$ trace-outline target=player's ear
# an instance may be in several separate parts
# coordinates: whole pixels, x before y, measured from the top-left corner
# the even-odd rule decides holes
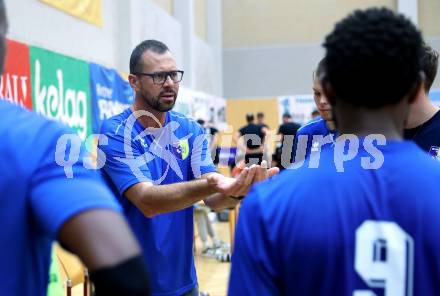
[[[140,90],[140,84],[139,77],[133,74],[129,74],[128,79],[131,86],[134,91],[136,91]]]

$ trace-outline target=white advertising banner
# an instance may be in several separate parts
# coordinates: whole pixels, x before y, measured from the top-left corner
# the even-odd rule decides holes
[[[192,118],[196,120],[201,119],[220,130],[226,129],[225,111],[226,99],[218,97],[201,92],[196,92],[184,87],[180,87],[178,96],[174,110]]]
[[[313,97],[312,95],[294,95],[290,96],[282,96],[278,97],[279,105],[279,116],[280,116],[279,120],[281,124],[283,114],[288,113],[292,116],[293,121],[298,123],[303,124],[311,120],[311,115],[312,111],[316,108]]]

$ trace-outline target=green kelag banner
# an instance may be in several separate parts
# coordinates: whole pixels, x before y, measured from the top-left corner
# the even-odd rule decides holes
[[[90,90],[89,67],[86,62],[62,55],[46,50],[39,48],[30,46],[31,79],[32,87],[33,110],[51,119],[60,121],[75,129],[83,140],[91,133],[91,105]]]

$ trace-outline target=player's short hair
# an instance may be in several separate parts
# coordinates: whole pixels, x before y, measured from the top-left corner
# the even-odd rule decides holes
[[[425,43],[423,46],[423,55],[421,65],[422,63],[422,68],[425,74],[425,83],[424,85],[426,93],[428,93],[435,79],[437,72],[439,55],[437,51],[436,51],[431,47],[427,44]]]
[[[144,52],[149,51],[151,51],[155,53],[162,54],[169,50],[169,49],[165,44],[160,41],[156,40],[145,40],[135,47],[131,55],[130,60],[130,73],[142,72],[142,63],[141,58]]]
[[[334,101],[334,99],[345,101],[355,106],[374,108],[398,103],[413,90],[421,78],[422,37],[416,27],[404,16],[385,8],[371,8],[366,10],[357,10],[336,24],[335,28],[325,39],[324,46],[326,50],[325,65],[324,84],[328,83],[330,92],[326,94],[328,98]],[[327,87],[323,85],[325,93]]]
[[[249,123],[253,121],[254,121],[254,115],[252,113],[248,113],[247,115],[246,113],[246,121]]]

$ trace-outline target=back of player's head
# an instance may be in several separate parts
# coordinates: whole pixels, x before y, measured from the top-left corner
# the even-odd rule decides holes
[[[429,45],[425,43],[423,47],[422,68],[425,74],[425,89],[426,93],[428,93],[435,79],[437,73],[439,54],[431,47]]]
[[[159,54],[162,54],[168,51],[169,51],[169,49],[165,44],[160,41],[156,40],[145,40],[135,47],[131,55],[130,60],[130,73],[134,73],[142,71],[142,63],[141,58],[144,52],[149,51]]]
[[[249,124],[250,123],[254,121],[254,115],[252,113],[248,113],[247,115],[246,113],[246,120]]]
[[[354,106],[361,107],[375,108],[398,103],[415,89],[421,77],[422,38],[420,33],[412,23],[402,15],[396,14],[387,8],[371,8],[363,11],[358,10],[337,23],[333,31],[326,37],[324,45],[326,49],[325,70],[323,77],[324,91],[333,105],[338,99]]]
[[[282,117],[288,119],[292,118],[291,117],[291,114],[289,113],[284,113]]]

